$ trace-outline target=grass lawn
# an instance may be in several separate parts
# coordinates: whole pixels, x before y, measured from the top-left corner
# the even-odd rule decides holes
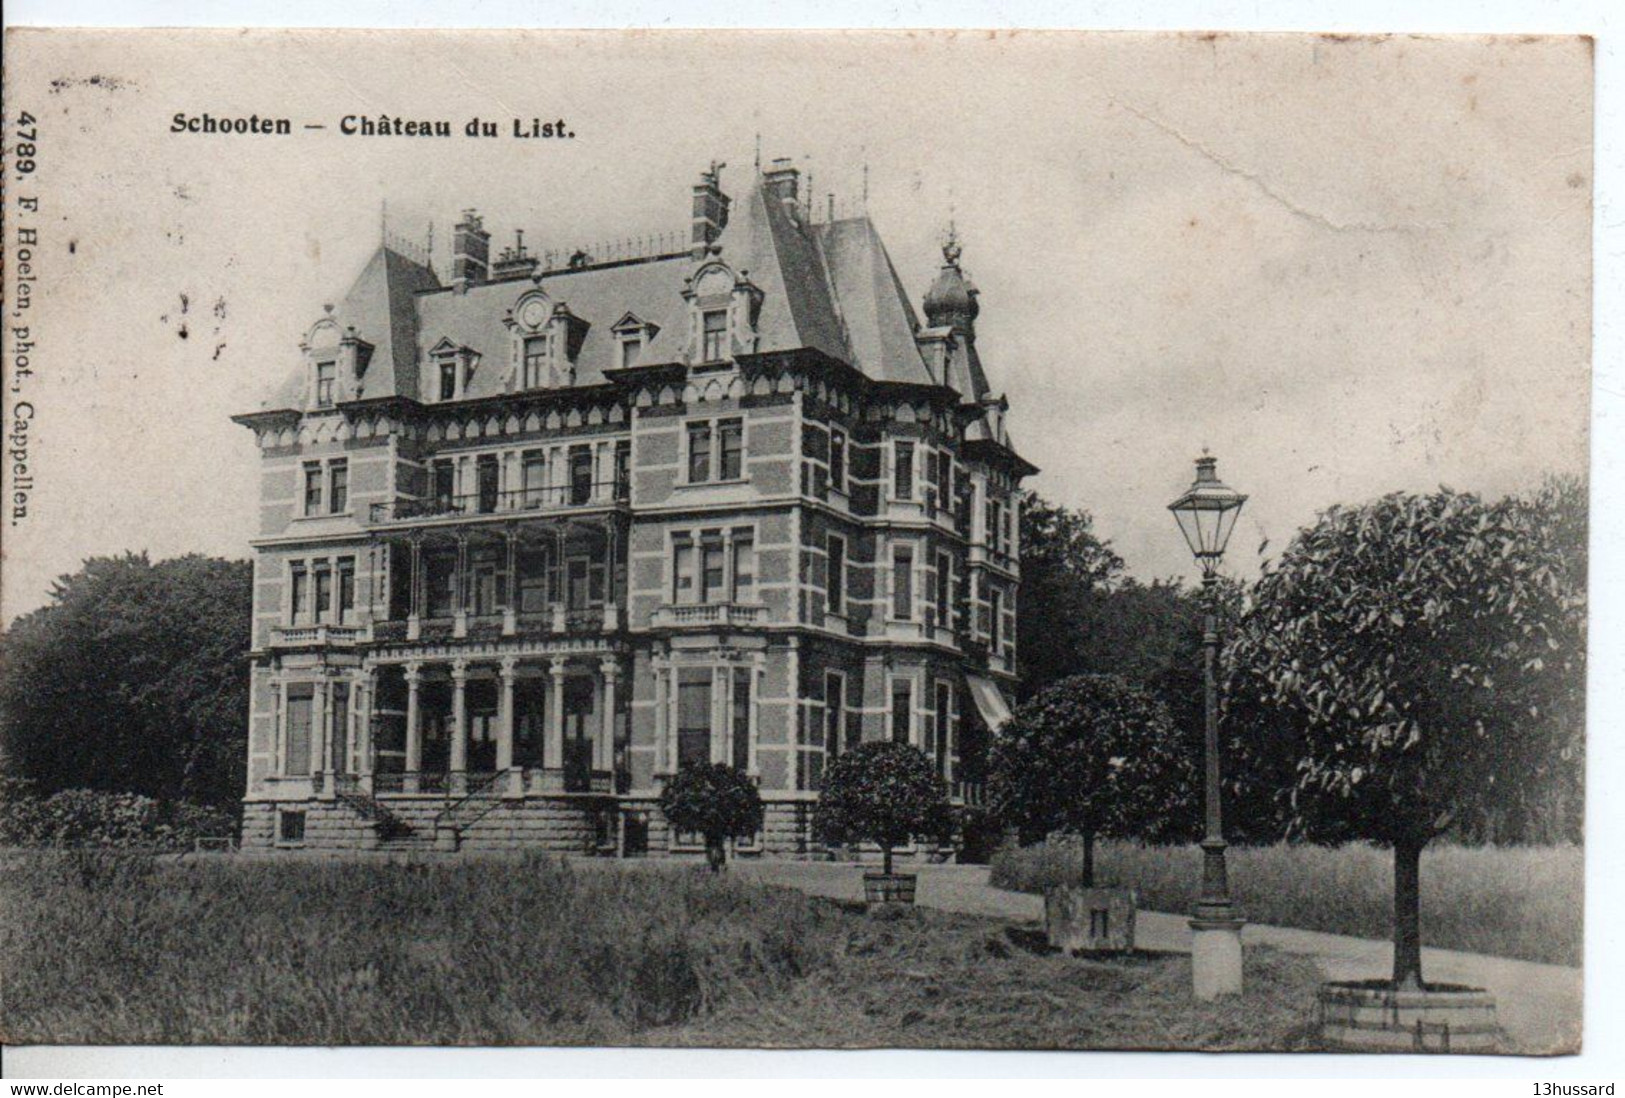
[[[1423,943],[1428,946],[1572,966],[1582,964],[1584,854],[1583,847],[1466,847],[1440,843],[1423,851],[1421,870]],[[1228,854],[1231,887],[1249,921],[1379,939],[1390,938],[1392,921],[1392,853],[1361,844],[1336,848],[1278,845],[1266,847],[1232,847]],[[1143,908],[1174,912],[1191,910],[1200,880],[1200,852],[1193,847],[1148,847],[1127,843],[1102,843],[1097,850],[1097,882],[1134,886]],[[997,887],[1041,893],[1048,884],[1079,879],[1081,848],[1064,842],[998,852],[992,865],[992,883]]]
[[[999,921],[918,909],[884,919],[836,902],[677,866],[634,873],[580,872],[549,857],[410,865],[375,863],[161,862],[135,855],[11,854],[0,867],[0,1039],[8,1043],[569,1044],[995,1048],[1308,1049],[1317,972],[1309,960],[1251,950],[1246,997],[1212,1006],[1190,1002],[1188,957],[1139,956],[1104,964],[1049,954],[1038,931]]]

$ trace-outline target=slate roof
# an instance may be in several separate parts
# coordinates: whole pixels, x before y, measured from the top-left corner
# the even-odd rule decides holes
[[[478,353],[478,365],[464,390],[467,399],[504,393],[512,366],[509,330],[503,321],[520,296],[535,286],[590,324],[575,362],[575,385],[602,383],[618,352],[613,326],[629,313],[660,329],[642,356],[646,363],[677,361],[687,334],[686,304],[680,294],[696,265],[688,254],[543,272],[537,282],[528,276],[474,284],[463,290],[443,285],[430,268],[381,244],[335,311],[334,319],[376,348],[363,382],[363,397],[420,397],[420,370],[426,373],[430,349],[445,340]],[[730,221],[717,240],[721,259],[761,289],[764,298],[758,322],[759,352],[814,348],[880,381],[935,384],[914,338],[921,322],[872,222],[865,216],[809,225],[759,180],[733,209]],[[980,362],[971,357],[949,379],[967,400],[978,400],[988,389]],[[303,404],[304,371],[296,370],[264,408],[296,408]]]

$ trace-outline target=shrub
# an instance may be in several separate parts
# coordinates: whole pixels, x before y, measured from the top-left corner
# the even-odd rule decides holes
[[[910,745],[888,741],[866,743],[837,758],[825,771],[822,791],[815,808],[813,824],[816,837],[826,843],[873,842],[882,849],[884,873],[892,873],[892,850],[918,837],[946,840],[952,833],[954,822],[943,779],[923,753]]]
[[[714,872],[720,870],[725,858],[724,843],[730,839],[749,839],[761,829],[764,813],[763,804],[755,783],[742,771],[723,762],[684,766],[666,782],[661,794],[660,807],[669,824],[676,830],[701,833],[706,840],[707,857]]]
[[[29,784],[9,780],[0,786],[0,845],[78,847],[172,851],[190,849],[198,837],[229,835],[236,829],[232,816],[219,809],[182,802],[164,802],[131,793],[108,793],[79,789],[62,791],[44,799],[33,795]]]
[[[990,770],[990,783],[995,812],[1030,842],[1056,831],[1074,834],[1082,840],[1082,885],[1094,886],[1094,842],[1097,837],[1158,838],[1195,817],[1197,775],[1191,751],[1176,731],[1165,705],[1150,693],[1115,675],[1079,675],[1060,681],[1022,705],[995,741]]]

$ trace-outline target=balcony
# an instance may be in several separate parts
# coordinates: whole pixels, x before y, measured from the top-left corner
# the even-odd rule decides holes
[[[492,614],[437,614],[420,618],[400,618],[377,622],[371,628],[370,639],[383,643],[460,640],[487,641],[516,636],[533,637],[615,633],[623,628],[623,615],[619,604],[610,603],[584,607],[570,607],[555,603],[543,612],[499,612]]]
[[[708,629],[743,628],[764,625],[769,621],[769,609],[766,605],[731,603],[709,603],[703,604],[662,606],[654,612],[651,623],[653,628],[676,629]]]
[[[308,647],[323,647],[331,645],[347,646],[365,642],[371,639],[371,626],[356,626],[320,624],[296,626],[273,626],[272,631],[272,644],[277,647],[293,648]]]
[[[368,517],[369,524],[376,526],[443,521],[449,522],[489,516],[512,517],[565,513],[626,506],[630,497],[629,481],[616,480],[566,485],[426,497],[404,497],[371,505]]]

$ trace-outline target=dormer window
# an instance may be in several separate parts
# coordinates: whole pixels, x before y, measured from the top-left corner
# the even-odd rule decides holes
[[[702,336],[701,361],[709,363],[722,361],[725,356],[727,329],[727,311],[723,309],[705,310],[702,315]]]
[[[336,376],[336,361],[325,361],[317,364],[316,371],[316,407],[321,408],[331,408],[334,403],[334,387]]]
[[[474,375],[479,356],[468,347],[456,344],[443,337],[429,352],[433,367],[433,393],[436,400],[443,402],[461,400],[466,397]]]
[[[622,369],[629,369],[638,366],[643,360],[646,349],[659,330],[657,326],[642,320],[630,311],[613,326],[612,331],[617,341],[616,366]]]
[[[521,386],[527,389],[541,386],[547,377],[550,358],[549,341],[546,336],[534,336],[524,339]]]

